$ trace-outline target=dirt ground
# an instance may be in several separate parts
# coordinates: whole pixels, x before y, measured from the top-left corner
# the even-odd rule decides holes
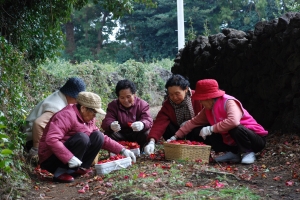
[[[199,190],[220,190],[214,186],[216,180],[222,181],[224,187],[235,186],[248,188],[262,199],[300,199],[300,150],[299,146],[300,142],[300,137],[296,134],[290,134],[270,133],[267,139],[267,146],[263,151],[257,154],[257,160],[254,164],[250,165],[227,163],[217,163],[211,162],[207,164],[195,163],[181,163],[174,161],[167,161],[159,157],[158,159],[152,159],[144,155],[138,158],[136,164],[121,173],[111,172],[109,176],[103,176],[97,175],[94,167],[94,174],[76,178],[74,182],[69,184],[55,183],[51,181],[51,175],[47,175],[33,167],[30,173],[32,190],[24,195],[24,199],[172,199],[176,197],[178,199],[199,199],[199,197],[183,196]],[[177,182],[182,181],[187,183],[185,184],[173,183],[171,175],[178,178]],[[85,193],[78,193],[85,185],[89,185],[89,190]],[[216,196],[205,197],[200,199],[229,199]],[[145,177],[151,177],[152,183],[147,183]],[[166,198],[167,193],[177,195]],[[176,171],[176,174],[172,174],[173,167]],[[138,191],[144,190],[145,195]],[[211,157],[217,156],[212,152]],[[251,197],[239,199],[253,199]],[[160,149],[158,154],[163,153]],[[186,184],[190,182],[193,186]],[[163,168],[162,172],[159,171]]]

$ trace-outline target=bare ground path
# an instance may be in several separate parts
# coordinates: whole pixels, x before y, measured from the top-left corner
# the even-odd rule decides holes
[[[237,189],[231,193],[239,192],[239,188],[246,188],[241,193],[248,195],[249,189],[260,197],[250,196],[243,196],[235,199],[266,199],[271,200],[288,199],[290,200],[299,199],[300,195],[300,138],[298,134],[287,134],[271,133],[267,138],[267,145],[265,149],[257,155],[257,161],[251,165],[247,165],[228,163],[221,164],[212,162],[207,165],[200,164],[182,163],[176,161],[156,160],[152,160],[148,157],[142,156],[137,159],[137,163],[128,169],[123,171],[110,173],[108,176],[98,176],[94,170],[94,175],[76,178],[74,183],[67,184],[53,183],[50,178],[45,177],[41,180],[41,172],[34,171],[34,165],[29,173],[31,177],[31,187],[29,191],[22,191],[22,199],[114,199],[175,199],[232,199],[234,196],[220,196],[222,190],[214,187],[215,181],[218,180],[224,184],[225,188],[232,187]],[[85,193],[77,192],[87,183],[90,189]],[[151,116],[155,116],[160,107],[151,108]],[[192,183],[194,187],[187,187],[186,182]],[[10,199],[9,196],[3,196],[0,199]],[[156,147],[161,148],[162,144]],[[208,196],[206,192],[210,192]]]

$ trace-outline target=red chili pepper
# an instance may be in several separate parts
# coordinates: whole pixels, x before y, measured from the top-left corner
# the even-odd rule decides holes
[[[130,128],[132,124],[132,123],[133,122],[129,122],[127,123]]]

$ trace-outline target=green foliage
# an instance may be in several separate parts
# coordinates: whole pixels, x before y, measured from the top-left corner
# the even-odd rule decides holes
[[[17,0],[13,1],[9,0],[1,0],[0,5],[3,12],[0,12],[1,20],[1,36],[5,37],[8,42],[12,44],[21,51],[26,53],[24,54],[24,58],[30,61],[35,65],[42,62],[47,58],[55,58],[63,47],[63,36],[60,25],[68,21],[74,8],[79,9],[88,3],[88,0],[74,0],[52,1],[27,1]],[[117,18],[121,16],[125,13],[131,13],[133,9],[133,2],[143,3],[149,6],[156,6],[151,0],[124,0],[120,1],[100,0],[93,0],[94,3],[102,5],[108,12],[112,12],[114,17]]]
[[[195,40],[197,37],[197,31],[194,30],[192,18],[191,16],[189,19],[189,29],[187,30],[187,34],[186,39],[189,41]]]
[[[137,93],[140,97],[149,102],[150,105],[160,105],[164,94],[164,86],[165,82],[154,69],[158,70],[161,68],[169,71],[172,65],[172,61],[168,59],[165,59],[160,61],[154,61],[150,63],[145,63],[137,62],[133,60],[129,60],[122,64],[112,63],[105,63],[86,61],[76,65],[73,65],[67,62],[60,60],[54,62],[50,61],[46,62],[42,67],[49,73],[59,82],[63,84],[62,79],[63,81],[66,77],[77,76],[83,78],[86,83],[88,91],[94,92],[100,95],[102,99],[104,109],[106,105],[116,97],[115,92],[115,88],[117,81],[125,78],[134,82],[137,87]]]
[[[24,77],[26,73],[23,66],[29,66],[23,59],[23,54],[18,51],[10,45],[8,43],[3,37],[0,37],[0,97],[0,104],[6,106],[2,106],[0,112],[0,185],[8,185],[13,184],[16,182],[20,183],[27,176],[21,170],[24,165],[22,161],[22,144],[24,144],[24,135],[21,131],[21,127],[23,126],[26,113],[24,109],[26,106],[24,85],[26,85]]]
[[[203,35],[208,37],[209,36],[211,31],[210,30],[208,26],[208,22],[206,19],[205,22],[203,26],[204,26],[204,30]]]
[[[300,6],[299,2],[298,2],[295,0],[291,0],[287,1],[288,3],[286,5],[287,10],[290,12],[299,12],[300,10]]]

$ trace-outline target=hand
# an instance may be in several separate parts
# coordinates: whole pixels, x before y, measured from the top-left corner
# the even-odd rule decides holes
[[[112,122],[110,126],[113,131],[116,132],[120,131],[121,129],[120,125],[119,125],[118,121],[113,121],[115,122]]]
[[[154,153],[155,147],[155,142],[154,141],[150,141],[148,144],[148,145],[145,146],[144,149],[145,154],[150,155],[150,154]]]
[[[205,126],[207,127],[203,127],[200,132],[199,136],[201,136],[205,141],[206,137],[207,136],[208,136],[212,134],[213,130],[213,126]]]
[[[168,142],[170,142],[176,140],[178,139],[174,136],[171,137],[171,138],[166,141]]]
[[[132,161],[135,163],[136,162],[136,158],[133,152],[127,149],[126,149],[121,153],[126,157],[131,157]]]
[[[68,162],[69,167],[72,168],[79,167],[82,163],[77,157],[73,156]]]
[[[143,122],[137,121],[133,123],[132,123],[131,127],[133,130],[133,131],[137,132],[143,130],[144,126]]]

